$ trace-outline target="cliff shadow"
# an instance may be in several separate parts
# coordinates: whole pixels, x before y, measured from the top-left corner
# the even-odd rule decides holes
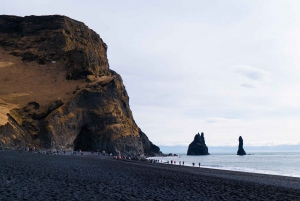
[[[78,150],[80,149],[84,151],[90,151],[94,149],[93,144],[93,135],[92,131],[87,128],[85,124],[81,129],[79,133],[74,141],[74,150]]]

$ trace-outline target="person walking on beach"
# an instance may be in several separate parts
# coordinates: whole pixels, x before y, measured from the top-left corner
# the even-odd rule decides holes
[[[201,164],[199,161],[199,169]]]
[[[193,162],[192,164],[194,168],[195,163]]]
[[[182,163],[184,167],[184,160]]]

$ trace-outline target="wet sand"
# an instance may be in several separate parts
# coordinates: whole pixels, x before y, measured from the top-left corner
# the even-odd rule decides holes
[[[20,153],[9,151],[0,151],[0,200],[118,200],[300,200],[300,178],[278,176],[248,173],[218,170],[174,165],[160,164],[152,164],[148,162],[128,161],[115,160],[108,156],[97,155],[83,156],[78,155],[74,156],[66,155],[48,155],[24,152]]]

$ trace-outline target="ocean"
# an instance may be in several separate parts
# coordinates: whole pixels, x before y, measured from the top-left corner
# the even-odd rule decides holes
[[[151,157],[151,159],[155,159],[162,160],[162,162],[172,161],[170,160],[176,161],[175,165],[179,165],[179,161],[184,161],[184,165],[189,166],[193,166],[192,163],[195,163],[195,167],[199,168],[199,161],[201,164],[201,168],[205,168],[220,169],[225,170],[246,172],[257,173],[261,173],[265,174],[286,176],[293,177],[300,177],[300,152],[258,152],[250,155],[239,156],[235,154],[229,153],[211,153],[211,155],[199,156],[188,156],[185,154],[176,154],[179,156],[157,157]]]

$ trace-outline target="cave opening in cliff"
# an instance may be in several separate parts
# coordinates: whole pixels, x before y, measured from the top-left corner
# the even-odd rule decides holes
[[[84,125],[81,129],[79,134],[74,141],[74,150],[79,150],[81,149],[83,151],[89,151],[93,150],[93,139],[92,135],[93,135],[91,131],[85,126]]]

